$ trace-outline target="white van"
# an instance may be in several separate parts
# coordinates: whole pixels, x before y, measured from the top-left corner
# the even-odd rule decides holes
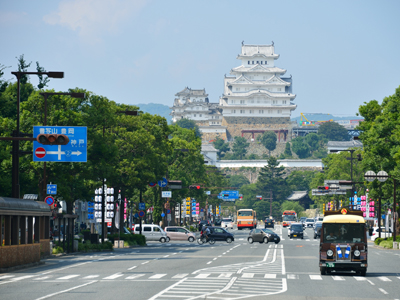
[[[159,225],[149,224],[142,224],[142,235],[146,236],[146,241],[159,241],[163,243],[165,242],[169,242],[169,238],[166,233]],[[134,234],[139,234],[140,232],[140,224],[135,224]]]

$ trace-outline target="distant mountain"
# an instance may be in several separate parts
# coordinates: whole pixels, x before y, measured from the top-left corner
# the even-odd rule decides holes
[[[305,114],[304,112],[305,117],[310,121],[319,121],[336,120],[350,120],[363,119],[363,118],[359,116],[355,116],[337,117],[336,116],[329,114]],[[301,120],[301,116],[299,116],[291,119],[292,121],[296,121],[298,124]],[[303,121],[306,121],[304,118],[303,119]]]
[[[158,115],[163,117],[167,119],[169,125],[170,124],[172,123],[172,116],[169,115],[171,111],[171,110],[169,107],[169,106],[161,104],[150,103],[148,104],[137,104],[138,107],[139,105],[140,110],[144,112],[149,113],[153,115]]]

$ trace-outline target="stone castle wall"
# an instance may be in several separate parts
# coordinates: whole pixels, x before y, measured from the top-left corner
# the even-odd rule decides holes
[[[227,138],[230,140],[237,136],[242,136],[242,130],[247,129],[264,129],[277,130],[281,129],[284,130],[288,130],[286,141],[291,140],[292,133],[291,132],[292,127],[290,117],[272,118],[248,117],[224,117],[222,121],[222,126],[227,126]],[[243,137],[250,139],[252,138],[252,133],[244,133]],[[284,135],[285,134],[281,133],[280,140],[282,142],[284,142]],[[263,133],[255,133],[253,138],[256,138]]]
[[[216,133],[208,132],[204,133],[203,131],[202,136],[202,140],[205,141],[210,141],[214,140],[218,137],[226,141],[227,140],[227,136],[226,134]]]

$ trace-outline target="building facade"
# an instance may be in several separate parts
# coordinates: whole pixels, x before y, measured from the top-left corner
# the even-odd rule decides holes
[[[266,131],[274,131],[278,137],[278,142],[284,142],[290,139],[292,134],[291,129],[293,125],[290,120],[291,114],[296,107],[293,101],[297,95],[292,93],[292,77],[283,77],[287,70],[275,66],[275,62],[280,56],[274,52],[274,45],[246,45],[242,43],[241,52],[237,57],[240,63],[238,67],[233,68],[230,72],[230,76],[224,76],[224,91],[218,103],[210,103],[205,90],[193,90],[187,87],[176,95],[171,113],[174,123],[183,117],[196,121],[203,135],[203,140],[209,141],[218,136],[224,139],[231,140],[236,136],[241,136],[253,140],[258,135]]]

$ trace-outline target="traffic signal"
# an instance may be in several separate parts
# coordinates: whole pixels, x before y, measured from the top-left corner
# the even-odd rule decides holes
[[[318,190],[329,190],[329,186],[318,186]]]
[[[37,139],[37,142],[44,145],[64,145],[68,144],[69,140],[69,138],[64,134],[39,134],[36,139]]]
[[[191,185],[190,184],[189,189],[200,190],[201,188],[201,186],[199,185]]]

